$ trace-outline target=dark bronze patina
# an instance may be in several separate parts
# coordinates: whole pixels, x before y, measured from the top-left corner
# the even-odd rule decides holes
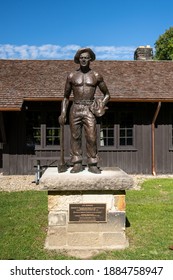
[[[80,68],[77,70],[70,73],[67,78],[65,87],[64,98],[62,102],[61,114],[59,118],[59,122],[62,127],[65,124],[66,120],[67,109],[69,104],[69,98],[72,92],[74,97],[72,106],[70,110],[70,118],[71,140],[71,159],[73,166],[71,173],[77,173],[83,170],[82,163],[82,127],[84,127],[85,134],[86,140],[86,147],[88,162],[88,171],[98,174],[102,172],[100,170],[97,166],[98,161],[97,148],[96,118],[102,116],[107,108],[106,105],[110,98],[110,94],[102,76],[98,73],[90,68],[90,62],[95,60],[95,55],[93,51],[89,48],[83,48],[78,50],[74,58],[75,63],[80,64]],[[100,91],[103,93],[104,97],[103,99],[96,99],[95,96],[96,88],[99,87]]]

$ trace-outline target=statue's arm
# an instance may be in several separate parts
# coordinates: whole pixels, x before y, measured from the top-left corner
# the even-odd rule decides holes
[[[106,104],[107,104],[110,98],[110,94],[106,84],[103,79],[103,77],[99,74],[97,74],[97,76],[98,86],[101,92],[103,93],[104,97],[102,101],[104,107]]]
[[[60,124],[64,124],[66,121],[67,110],[68,108],[69,103],[69,99],[72,89],[71,81],[71,77],[70,74],[67,78],[65,86],[64,95],[63,102],[62,100],[61,107],[61,114],[59,118],[59,122]]]

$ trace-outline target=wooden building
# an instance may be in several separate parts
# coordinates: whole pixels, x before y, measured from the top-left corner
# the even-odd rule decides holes
[[[138,60],[130,61],[101,61],[95,60],[90,67],[102,74],[111,94],[111,99],[108,105],[109,109],[103,117],[97,119],[98,132],[98,149],[100,157],[100,166],[117,166],[130,174],[160,174],[173,172],[173,61],[165,61]],[[0,169],[3,174],[34,174],[37,159],[41,161],[41,166],[57,165],[60,154],[60,146],[58,116],[60,115],[61,101],[63,97],[64,87],[67,74],[78,67],[73,61],[51,60],[0,60]],[[65,129],[65,156],[69,160],[70,150],[70,134],[68,120]],[[97,95],[101,94],[98,90]]]

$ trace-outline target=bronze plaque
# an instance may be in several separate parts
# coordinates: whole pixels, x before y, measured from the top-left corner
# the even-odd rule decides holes
[[[84,204],[69,204],[69,222],[87,223],[106,222],[106,204],[95,203],[95,204],[86,203]]]

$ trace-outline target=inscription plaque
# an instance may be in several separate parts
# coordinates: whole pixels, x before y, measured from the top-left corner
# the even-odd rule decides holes
[[[88,223],[106,222],[106,204],[101,204],[97,203],[93,204],[89,203],[84,203],[86,204],[69,204],[69,222]]]

